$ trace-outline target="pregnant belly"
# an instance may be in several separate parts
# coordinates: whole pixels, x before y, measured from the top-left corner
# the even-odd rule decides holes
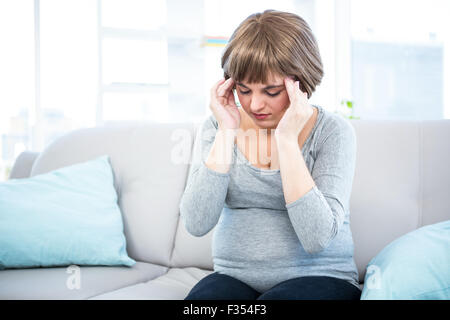
[[[263,266],[269,264],[273,266],[287,266],[300,265],[302,261],[302,255],[306,254],[301,245],[289,219],[287,211],[264,209],[234,209],[224,208],[217,226],[214,232],[212,246],[214,258],[225,263],[236,264],[243,263],[247,264],[252,263]]]

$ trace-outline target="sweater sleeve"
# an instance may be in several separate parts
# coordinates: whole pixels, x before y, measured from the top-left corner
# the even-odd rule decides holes
[[[287,210],[295,231],[305,251],[311,254],[320,252],[326,248],[338,233],[349,211],[349,204],[354,174],[356,154],[356,137],[353,126],[346,119],[337,122],[325,137],[318,150],[311,174],[316,185],[304,195],[295,201],[286,205]]]
[[[180,216],[188,232],[196,237],[200,237],[208,233],[217,224],[224,205],[230,178],[230,173],[220,173],[209,168],[204,164],[207,158],[214,141],[217,130],[217,123],[211,114],[202,124],[197,132],[193,150],[192,161],[190,167],[186,186],[179,205],[180,212]]]

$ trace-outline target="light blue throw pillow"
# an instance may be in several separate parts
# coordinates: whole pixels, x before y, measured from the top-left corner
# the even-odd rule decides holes
[[[93,160],[65,167],[43,174],[24,179],[12,179],[0,184],[0,269],[78,265],[116,265],[133,266],[136,262],[127,255],[121,212],[117,202],[117,196],[113,183],[113,174],[108,155],[104,155]]]
[[[374,258],[370,262],[367,268],[361,300],[391,300],[431,300],[450,299],[450,220],[422,227],[395,240],[388,245]]]

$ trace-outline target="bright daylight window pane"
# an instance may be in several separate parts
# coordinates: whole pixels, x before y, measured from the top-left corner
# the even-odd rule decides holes
[[[168,119],[168,88],[162,88],[148,93],[132,93],[108,92],[104,93],[103,104],[103,118],[105,122],[112,121],[134,121],[138,120],[143,121],[149,121],[166,122]]]
[[[88,0],[41,0],[41,41],[40,45],[41,51],[41,105],[43,121],[42,125],[45,146],[59,136],[71,130],[81,127],[95,126],[98,78],[98,39],[95,31],[97,27],[97,10],[96,1]]]
[[[229,37],[239,24],[251,14],[258,12],[262,12],[268,9],[296,12],[296,5],[294,0],[280,0],[276,1],[272,0],[248,0],[244,1],[240,0],[217,0],[213,1],[205,1],[205,29],[208,35],[220,35]]]
[[[159,83],[163,84],[168,82],[168,49],[167,42],[164,38],[159,41],[125,39],[109,38],[103,39],[103,84],[110,84],[115,82],[150,83],[156,84]]]
[[[102,0],[101,6],[102,8],[102,25],[106,27],[153,30],[157,29],[166,24],[167,15],[166,12],[165,0]]]
[[[366,119],[415,119],[420,120],[445,118],[445,109],[449,107],[449,101],[444,99],[450,89],[445,87],[450,75],[444,66],[450,64],[448,52],[445,56],[445,51],[450,49],[448,16],[450,9],[449,0],[435,0],[431,1],[417,0],[398,0],[394,1],[382,0],[352,0],[351,22],[352,28],[352,86],[356,115]]]
[[[4,181],[9,175],[9,171],[15,159],[22,151],[31,147],[31,113],[34,109],[34,35],[34,0],[23,0],[21,1],[0,1],[0,41],[2,48],[0,52],[0,181]]]

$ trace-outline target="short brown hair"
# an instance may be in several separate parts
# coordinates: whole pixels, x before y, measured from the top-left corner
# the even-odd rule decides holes
[[[221,61],[222,68],[226,79],[230,77],[240,82],[248,78],[249,83],[267,83],[269,75],[292,76],[299,81],[302,91],[307,92],[309,99],[315,90],[316,86],[320,84],[324,73],[321,58],[316,40],[309,26],[304,19],[295,14],[270,9],[260,13],[255,13],[246,18],[233,33],[224,50]]]

